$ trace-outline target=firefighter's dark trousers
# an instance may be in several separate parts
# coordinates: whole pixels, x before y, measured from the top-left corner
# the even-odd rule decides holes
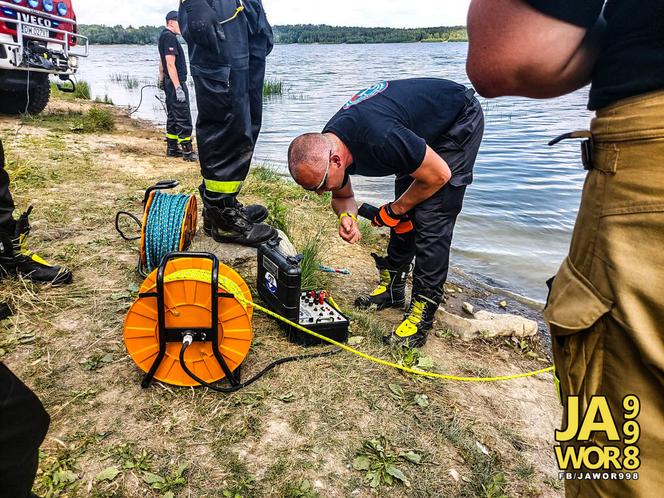
[[[188,38],[191,72],[195,85],[198,110],[196,127],[197,143],[203,181],[201,192],[205,206],[218,206],[232,201],[239,192],[248,174],[255,146],[262,123],[262,94],[265,71],[265,60],[272,46],[268,37],[269,25],[262,15],[261,25],[251,26],[244,13],[223,25],[226,40],[219,42],[220,54],[197,45]],[[229,19],[234,13],[235,3],[216,0],[211,3],[220,19]],[[186,13],[180,8],[181,25],[186,26]],[[258,1],[254,9],[263,9]],[[187,40],[186,29],[183,34]]]
[[[9,188],[9,176],[5,168],[4,150],[3,148],[2,141],[0,141],[0,230],[4,231],[8,233],[13,233],[14,227],[13,212],[15,208],[14,203]]]
[[[410,264],[415,257],[415,265],[413,273],[413,295],[423,295],[437,302],[441,300],[443,293],[443,286],[448,276],[450,250],[456,219],[462,208],[467,185],[472,179],[472,169],[476,159],[483,135],[484,121],[480,103],[473,98],[462,115],[462,119],[453,126],[449,134],[441,138],[439,142],[431,147],[449,164],[451,170],[463,172],[455,180],[454,173],[450,182],[429,198],[412,210],[414,230],[408,233],[399,235],[392,229],[388,246],[388,265],[393,268],[401,268]],[[404,175],[396,177],[395,186],[396,200],[405,192],[413,181],[412,176]]]
[[[186,96],[186,102],[178,102],[173,82],[166,76],[164,79],[164,89],[166,96],[167,119],[166,136],[169,139],[178,141],[178,143],[191,140],[193,128],[190,107],[190,99],[186,81],[182,81],[181,84]]]
[[[0,498],[27,498],[32,488],[38,465],[38,450],[47,433],[50,419],[42,404],[32,391],[19,380],[4,364],[0,363]]]

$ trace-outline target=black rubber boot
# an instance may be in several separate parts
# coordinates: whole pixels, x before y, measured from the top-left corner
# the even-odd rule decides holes
[[[183,153],[179,145],[177,140],[173,139],[167,139],[167,144],[166,157],[182,157]]]
[[[427,338],[428,332],[433,326],[436,312],[439,306],[439,303],[421,294],[417,294],[412,297],[408,312],[404,315],[404,320],[391,335],[383,337],[385,344],[404,346],[412,348],[419,348],[425,345]]]
[[[268,216],[268,211],[266,207],[256,204],[245,206],[236,200],[234,200],[232,208],[233,207],[238,210],[243,217],[255,224],[263,222]],[[204,233],[209,236],[212,236],[211,225],[211,220],[207,213],[208,208],[204,208],[203,213],[204,227],[203,225]]]
[[[268,225],[261,223],[254,223],[239,209],[231,207],[222,208],[208,207],[205,211],[210,230],[210,234],[215,241],[220,242],[228,242],[251,246],[257,246],[277,236],[276,230]]]
[[[355,302],[356,307],[364,309],[374,306],[379,310],[390,307],[403,308],[405,304],[405,288],[407,276],[410,269],[410,265],[400,268],[390,268],[387,262],[387,258],[381,257],[372,252],[371,256],[375,259],[376,267],[379,270],[380,282],[377,288],[368,295],[359,296]]]
[[[197,162],[199,158],[197,154],[194,152],[193,147],[191,140],[186,140],[181,142],[183,160],[193,162]]]
[[[32,208],[31,206],[16,222],[15,230],[12,234],[0,231],[0,278],[9,275],[18,275],[31,281],[56,285],[69,284],[72,280],[72,274],[70,270],[64,267],[50,265],[40,257],[32,252],[27,250],[26,241],[30,228],[28,218]]]

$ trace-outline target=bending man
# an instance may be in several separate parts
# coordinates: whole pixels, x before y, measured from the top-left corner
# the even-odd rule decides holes
[[[450,247],[456,218],[461,210],[466,187],[472,182],[473,168],[483,134],[483,114],[473,90],[448,80],[428,78],[418,78],[380,83],[355,95],[327,124],[322,133],[309,133],[295,139],[288,150],[289,169],[296,182],[306,189],[320,193],[332,191],[332,207],[340,219],[339,235],[347,242],[354,243],[361,238],[356,216],[358,212],[350,176],[357,175],[376,177],[395,175],[395,201],[382,206],[373,221],[374,225],[391,227],[387,257],[374,256],[380,276],[380,286],[369,295],[359,297],[355,303],[360,307],[375,306],[379,308],[404,307],[406,278],[415,257],[412,294],[408,311],[403,322],[385,341],[415,347],[423,346],[443,294],[443,285],[447,278]]]

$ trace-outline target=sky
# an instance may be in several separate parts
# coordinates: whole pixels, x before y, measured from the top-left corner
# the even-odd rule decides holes
[[[262,0],[271,24],[321,24],[378,27],[420,27],[465,25],[468,6],[471,0],[420,0],[416,2],[409,0]],[[162,25],[166,11],[177,9],[178,0],[73,0],[79,23],[88,24],[125,25]]]

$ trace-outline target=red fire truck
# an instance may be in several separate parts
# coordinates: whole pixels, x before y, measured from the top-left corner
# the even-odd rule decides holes
[[[44,109],[50,97],[50,88],[49,75],[59,76],[58,87],[63,91],[75,91],[74,83],[70,78],[78,69],[79,57],[86,57],[88,53],[88,39],[78,33],[77,23],[71,0],[0,0],[0,112],[11,114],[25,113],[36,114]]]

